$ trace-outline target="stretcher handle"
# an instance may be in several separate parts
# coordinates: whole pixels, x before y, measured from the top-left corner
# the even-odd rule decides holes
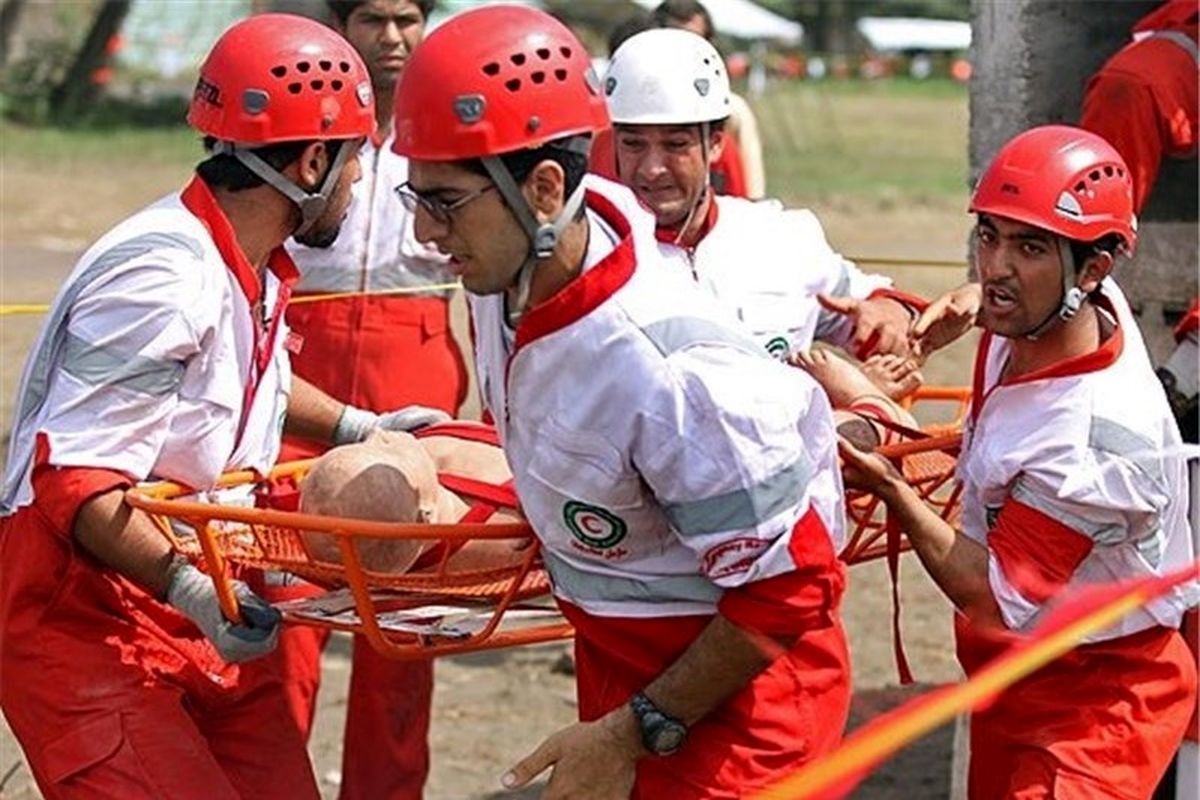
[[[228,562],[221,553],[217,545],[211,523],[207,521],[200,521],[192,525],[197,528],[198,540],[223,614],[232,624],[241,624],[243,619],[230,574]]]

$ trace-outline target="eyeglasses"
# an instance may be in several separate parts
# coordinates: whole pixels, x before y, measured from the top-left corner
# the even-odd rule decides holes
[[[410,213],[415,213],[418,206],[424,209],[434,220],[440,224],[446,225],[451,223],[453,214],[464,206],[491,190],[497,187],[491,183],[452,202],[447,203],[437,198],[419,193],[407,182],[395,187],[395,192],[406,209]]]

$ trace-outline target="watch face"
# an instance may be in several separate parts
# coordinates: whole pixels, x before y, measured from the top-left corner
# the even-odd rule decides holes
[[[653,752],[660,755],[669,755],[679,750],[683,743],[686,735],[686,728],[674,722],[665,722],[654,735]]]

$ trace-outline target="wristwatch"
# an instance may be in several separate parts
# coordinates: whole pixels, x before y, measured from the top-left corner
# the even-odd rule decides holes
[[[638,692],[630,699],[629,705],[639,725],[643,746],[652,754],[664,756],[673,754],[681,748],[686,738],[688,728],[682,722],[664,713],[643,693]]]

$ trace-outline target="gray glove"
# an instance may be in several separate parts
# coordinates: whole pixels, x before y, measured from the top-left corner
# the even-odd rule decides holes
[[[237,625],[226,619],[222,613],[212,579],[189,563],[175,570],[167,591],[166,599],[169,604],[191,619],[227,662],[241,662],[268,654],[276,647],[282,615],[238,580],[233,583],[243,621]]]
[[[410,405],[382,414],[378,414],[347,404],[344,408],[333,433],[333,442],[336,446],[364,441],[374,429],[390,431],[412,431],[433,424],[452,420],[451,416],[444,411],[420,405]]]

